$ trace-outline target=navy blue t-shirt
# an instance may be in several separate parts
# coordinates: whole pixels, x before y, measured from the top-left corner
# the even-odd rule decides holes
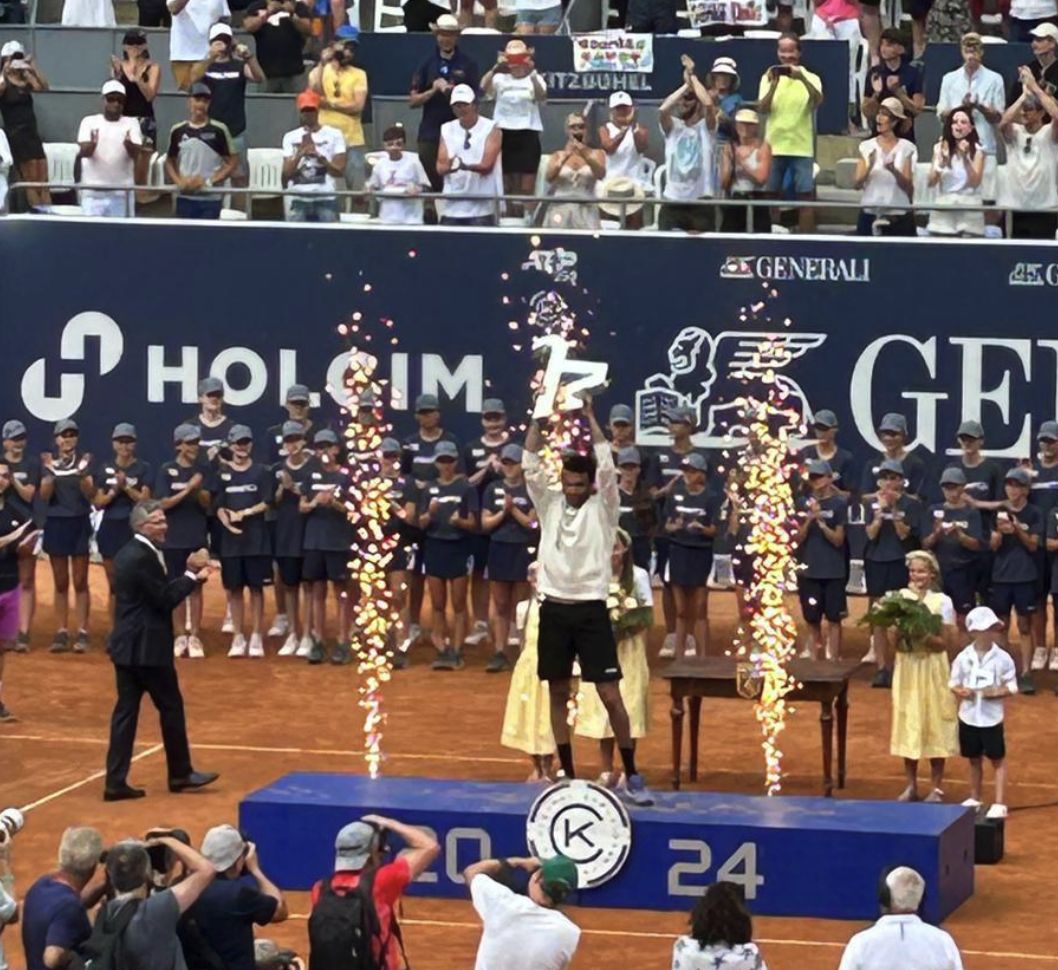
[[[306,498],[313,499],[320,491],[334,491],[334,498],[329,505],[319,505],[306,515],[303,545],[304,550],[335,552],[346,552],[351,550],[354,536],[354,529],[344,505],[349,484],[348,476],[336,465],[325,466],[319,462],[310,470],[305,482]]]
[[[697,453],[706,458],[707,464],[707,491],[709,480],[712,476],[714,465],[710,455],[706,450],[699,448],[693,448],[688,452],[679,452],[670,447],[658,449],[651,456],[646,473],[645,480],[649,486],[656,489],[665,486],[674,478],[682,475],[682,463],[688,454]]]
[[[476,519],[479,511],[478,491],[463,477],[458,477],[446,484],[434,481],[428,483],[419,491],[418,506],[418,514],[425,514],[428,510],[431,502],[435,500],[440,504],[438,510],[426,529],[427,537],[438,540],[453,541],[461,539],[471,533],[450,524],[453,514],[458,514],[461,518],[472,514]]]
[[[39,487],[41,475],[41,468],[39,460],[35,457],[24,454],[20,461],[14,462],[7,459],[0,459],[7,465],[12,477],[12,487],[8,491],[7,500],[18,507],[27,514],[32,514],[32,503],[25,502],[18,494],[13,485],[15,481],[25,487],[32,486],[36,488],[39,496]]]
[[[21,917],[22,938],[27,970],[47,970],[43,960],[46,947],[52,946],[71,951],[88,939],[91,934],[92,927],[77,891],[67,884],[58,880],[52,875],[44,875],[31,886],[23,901]]]
[[[239,470],[229,465],[223,466],[217,476],[217,507],[235,511],[245,510],[262,502],[271,503],[274,495],[274,478],[271,470],[267,465],[251,461],[247,468]],[[222,558],[253,556],[272,556],[271,545],[264,514],[251,515],[233,525],[242,532],[238,535],[223,526],[221,549]]]
[[[472,476],[488,465],[490,457],[494,455],[498,458],[499,454],[508,442],[507,440],[494,444],[489,444],[481,437],[469,443],[464,449],[462,457],[464,471],[468,477]],[[477,484],[479,496],[484,496],[489,485],[498,480],[502,479],[502,473],[489,469]]]
[[[683,482],[675,486],[666,499],[663,516],[665,522],[682,516],[685,526],[677,531],[667,533],[672,543],[695,548],[712,548],[713,538],[697,529],[692,530],[686,527],[695,521],[705,526],[715,526],[721,498],[704,488],[698,493],[691,492]]]
[[[203,892],[187,913],[194,920],[206,942],[220,958],[226,970],[254,970],[254,925],[265,926],[273,918],[278,904],[276,899],[261,892],[252,878],[246,875],[236,879],[216,878]]]
[[[1048,540],[1058,539],[1058,508],[1053,508],[1047,512],[1046,521],[1046,529],[1045,538]],[[1047,555],[1051,565],[1051,585],[1050,592],[1058,596],[1058,552],[1048,552]]]
[[[411,89],[421,94],[431,87],[436,79],[443,78],[453,85],[467,84],[477,93],[480,85],[480,73],[476,62],[456,47],[450,58],[444,58],[437,47],[413,74]],[[455,118],[450,105],[450,92],[442,91],[436,93],[422,105],[422,115],[417,140],[431,142],[439,142],[441,126]]]
[[[1051,510],[1058,506],[1058,464],[1049,467],[1036,462],[1033,467],[1034,475],[1029,498],[1030,503],[1039,509],[1045,515]]]
[[[305,524],[306,516],[299,511],[299,504],[302,496],[311,497],[306,486],[312,471],[321,467],[318,461],[311,457],[299,467],[294,468],[284,460],[275,464],[272,469],[274,480],[274,494],[278,493],[283,472],[287,473],[295,486],[295,490],[285,489],[279,498],[276,507],[273,555],[284,558],[291,557],[296,558],[302,555]]]
[[[620,511],[618,526],[627,532],[632,539],[650,535],[650,521],[656,519],[654,512],[655,504],[649,499],[649,495],[645,493],[645,487],[640,483],[635,492],[628,492],[619,486]],[[641,508],[645,500],[647,504],[646,515]]]
[[[506,496],[510,495],[515,506],[522,513],[528,515],[532,513],[533,507],[524,482],[517,485],[509,486],[502,480],[492,482],[488,487],[481,504],[481,510],[493,514],[503,510]],[[538,532],[526,528],[516,521],[512,515],[507,514],[496,528],[490,534],[492,541],[526,545],[530,545],[538,539]]]
[[[839,447],[833,456],[829,458],[822,458],[816,445],[810,445],[802,450],[799,455],[800,462],[819,459],[827,461],[833,471],[833,483],[835,487],[844,492],[855,492],[857,488],[857,479],[855,469],[855,462],[852,453]]]
[[[1022,583],[1035,582],[1038,576],[1038,557],[1027,548],[1015,534],[1003,534],[999,547],[994,553],[992,577],[993,582],[1006,583]],[[1038,509],[1029,503],[1021,510],[1005,510],[1017,526],[1023,526],[1029,533],[1043,537],[1043,517]]]
[[[189,492],[185,498],[165,512],[168,528],[165,547],[169,549],[193,550],[205,546],[207,533],[207,512],[200,503],[198,496],[201,491],[209,491],[212,473],[208,468],[197,464],[187,467],[174,460],[165,463],[160,467],[152,492],[157,499],[164,499],[177,495],[187,487],[193,475],[200,473],[203,477],[199,489]]]
[[[116,476],[119,471],[125,472],[127,485],[138,490],[145,487],[151,488],[153,484],[151,468],[147,463],[137,458],[125,468],[121,468],[113,458],[107,461],[98,463],[93,473],[93,482],[97,491],[109,491],[116,483]],[[103,510],[103,517],[105,521],[127,520],[134,504],[127,492],[120,490]]]
[[[446,430],[436,441],[425,441],[418,432],[408,436],[402,442],[403,451],[401,462],[401,472],[420,482],[432,481],[437,478],[437,471],[434,459],[437,444],[441,441],[448,441],[456,446],[457,452],[461,451],[458,439]]]
[[[919,502],[905,494],[900,496],[893,508],[882,512],[876,499],[865,504],[864,526],[871,525],[880,514],[883,520],[879,533],[873,541],[869,539],[866,544],[864,559],[876,562],[890,562],[903,560],[907,552],[918,547],[920,541],[922,508]],[[894,524],[896,520],[910,527],[911,531],[906,540],[902,541],[897,534]]]
[[[46,517],[51,518],[76,518],[89,515],[91,511],[91,504],[81,489],[82,478],[92,472],[90,467],[83,470],[80,467],[83,457],[82,452],[76,452],[71,460],[60,464],[57,456],[52,470],[42,469],[42,477],[54,476],[54,491],[50,500],[46,504]]]
[[[798,559],[805,566],[800,574],[811,579],[839,579],[847,576],[845,546],[835,546],[824,534],[818,523],[812,521],[798,551]],[[829,528],[834,529],[845,525],[847,520],[847,500],[839,495],[832,495],[817,500],[820,507],[820,518]],[[798,504],[801,511],[807,514],[809,497]]]
[[[982,549],[988,544],[981,511],[968,505],[951,507],[943,503],[931,505],[926,519],[922,524],[923,535],[929,534],[932,530],[936,519],[941,518],[944,522],[960,527],[964,533],[982,542]],[[964,568],[976,562],[980,553],[962,546],[953,530],[942,531],[932,550],[937,558],[943,574],[949,570]]]
[[[398,513],[402,513],[408,503],[417,504],[418,487],[410,476],[400,474],[390,479],[388,494],[390,505],[390,516],[384,527],[384,532],[388,535],[399,534],[406,540],[411,541],[418,535],[419,531],[414,525],[409,523]]]
[[[924,493],[926,470],[926,465],[923,459],[915,452],[908,452],[901,461],[906,484],[905,491],[908,495],[921,498]],[[882,454],[875,454],[867,463],[863,470],[861,477],[860,494],[872,494],[878,491],[878,480],[879,468],[886,456]]]
[[[208,460],[208,452],[211,448],[226,446],[228,433],[234,423],[230,417],[224,416],[219,424],[213,427],[206,425],[202,420],[200,415],[196,415],[183,422],[199,429],[201,434],[200,443],[200,455],[203,462]]]

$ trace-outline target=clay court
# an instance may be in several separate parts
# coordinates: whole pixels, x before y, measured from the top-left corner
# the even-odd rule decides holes
[[[147,702],[130,781],[148,788],[148,799],[111,804],[102,802],[102,769],[113,690],[111,666],[104,652],[104,575],[92,566],[93,646],[88,656],[50,655],[49,570],[39,566],[40,601],[31,654],[9,655],[4,696],[19,720],[0,726],[0,805],[27,809],[27,824],[13,848],[17,896],[22,897],[33,879],[53,866],[60,833],[68,824],[94,824],[109,842],[166,824],[186,827],[197,843],[208,826],[236,819],[240,797],[291,770],[363,772],[355,667],[311,667],[295,659],[227,660],[227,636],[206,634],[207,660],[179,662],[196,767],[221,772],[220,782],[198,794],[169,795],[156,717]],[[1058,921],[1054,921],[1053,867],[1058,857],[1058,782],[1051,768],[1058,759],[1057,702],[1046,674],[1038,696],[1013,698],[1006,712],[1011,774],[1005,862],[976,869],[976,894],[945,923],[961,946],[967,968],[1058,968]],[[429,650],[418,648],[411,668],[396,675],[386,698],[389,720],[384,743],[388,774],[521,782],[529,764],[498,743],[508,676],[484,674],[485,652],[472,650],[461,673],[431,672]],[[585,931],[574,967],[596,968],[620,961],[629,968],[669,967],[672,940],[686,925],[682,914],[619,910],[573,909],[570,915]],[[702,713],[702,765],[697,789],[753,793],[761,792],[763,764],[750,701],[705,701]],[[889,693],[871,689],[866,667],[853,678],[849,727],[848,782],[842,799],[891,799],[903,788],[901,762],[888,755]],[[472,967],[480,929],[469,902],[407,899],[403,913],[409,962],[417,970]],[[754,932],[771,970],[836,968],[845,940],[862,925],[835,921],[757,918]],[[820,794],[819,707],[810,703],[792,717],[783,744],[789,794]],[[670,777],[670,733],[666,685],[659,677],[653,682],[652,734],[641,744],[639,761],[651,787],[667,789]],[[307,893],[292,894],[292,920],[262,933],[305,953]],[[734,623],[734,598],[724,593],[711,596],[714,638],[729,639]],[[952,760],[945,786],[949,802],[967,797],[965,762]],[[207,628],[219,629],[222,604],[218,581],[210,582]],[[12,968],[23,967],[18,928],[8,928],[3,938]],[[584,777],[594,770],[594,746],[581,738],[575,751]],[[865,649],[864,631],[853,628],[846,634],[845,656],[858,657]],[[864,600],[852,600],[855,615],[862,613]],[[654,630],[652,654],[661,641]]]

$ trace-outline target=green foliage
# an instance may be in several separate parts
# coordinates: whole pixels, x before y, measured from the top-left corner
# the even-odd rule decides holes
[[[925,639],[929,636],[935,636],[941,633],[942,625],[940,616],[931,612],[923,602],[908,598],[898,593],[891,593],[876,603],[860,621],[858,625],[868,625],[884,629],[895,629],[897,634],[896,648],[903,652],[909,652],[919,649],[925,649]]]

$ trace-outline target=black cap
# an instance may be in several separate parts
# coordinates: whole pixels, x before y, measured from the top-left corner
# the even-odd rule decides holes
[[[136,29],[130,29],[124,34],[122,42],[123,46],[140,46],[148,44],[146,35],[143,31]]]

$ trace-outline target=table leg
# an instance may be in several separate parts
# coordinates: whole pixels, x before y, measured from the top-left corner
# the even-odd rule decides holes
[[[833,701],[827,700],[821,703],[821,713],[820,717],[822,738],[824,785],[824,797],[831,797],[833,792],[832,762],[833,758]]]
[[[692,783],[697,781],[698,771],[699,735],[700,712],[703,698],[693,695],[689,700],[689,710],[690,714],[689,723],[690,758],[689,779]]]
[[[672,734],[672,758],[673,764],[672,785],[673,789],[678,791],[680,787],[682,744],[684,709],[684,700],[682,696],[673,695],[670,710]]]
[[[846,781],[846,750],[848,719],[848,685],[846,681],[836,700],[837,716],[837,723],[838,789],[844,789]]]

